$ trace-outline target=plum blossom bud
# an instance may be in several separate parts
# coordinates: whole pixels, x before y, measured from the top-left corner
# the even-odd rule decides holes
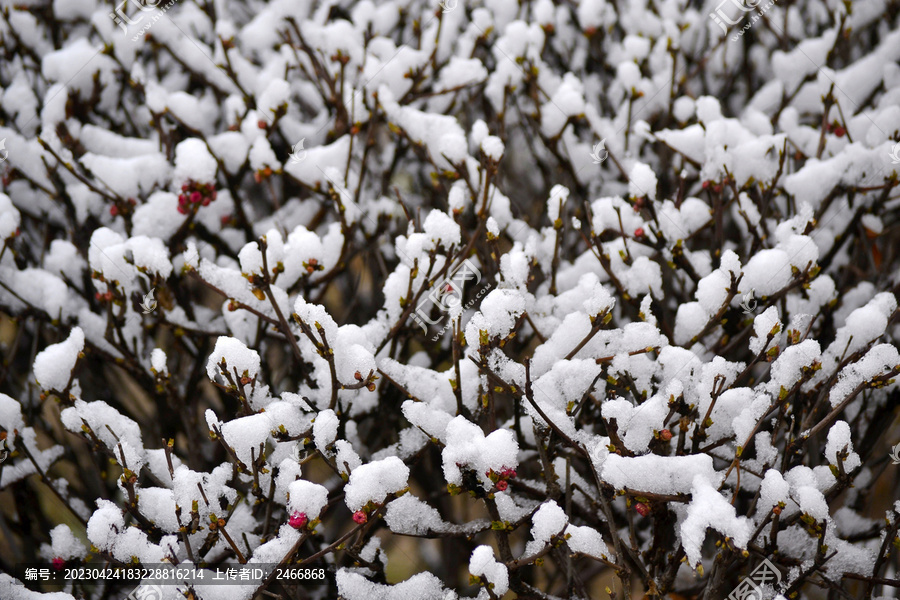
[[[308,518],[306,514],[298,511],[294,511],[291,515],[289,519],[289,525],[295,529],[299,529],[305,526],[308,522]]]

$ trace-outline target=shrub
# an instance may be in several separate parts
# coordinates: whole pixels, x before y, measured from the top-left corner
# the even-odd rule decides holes
[[[0,404],[0,598],[18,600],[62,588],[56,600],[120,598],[130,589],[80,580],[56,589],[12,577],[16,563],[151,565],[166,562],[211,569],[248,563],[309,565],[327,569],[327,584],[289,590],[269,577],[238,586],[185,589],[186,597],[449,598],[721,598],[753,581],[765,598],[873,596],[896,587],[898,515],[889,449],[897,405],[897,179],[900,81],[897,3],[777,2],[751,9],[675,2],[404,2],[174,1],[155,4],[2,0],[0,258],[0,339],[3,345]],[[182,597],[171,584],[153,593]]]

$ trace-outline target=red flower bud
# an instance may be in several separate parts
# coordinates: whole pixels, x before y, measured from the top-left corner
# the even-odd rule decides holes
[[[52,561],[53,568],[56,570],[60,570],[64,567],[66,560],[61,557],[55,557]]]
[[[202,201],[201,204],[203,206],[207,206],[210,204],[211,200],[212,199],[208,196],[205,196]]]
[[[835,126],[833,130],[834,134],[838,137],[842,137],[845,135],[846,131],[842,126]]]
[[[261,119],[259,119],[258,122],[258,128],[261,129],[265,129],[267,128],[267,124],[265,120]]]
[[[353,519],[357,524],[361,524],[366,523],[368,519],[367,515],[364,511],[360,510],[353,513]]]
[[[709,180],[705,180],[707,181],[703,181],[702,185],[702,189],[706,190],[707,189],[711,186],[712,182]]]
[[[635,229],[634,233],[634,237],[639,238],[643,237],[644,236],[644,232],[643,228],[638,227],[640,228]]]
[[[635,504],[635,509],[642,517],[646,517],[651,511],[649,507],[643,503],[639,502]]]
[[[189,182],[188,184],[187,182],[182,184],[181,188],[183,192],[187,192],[190,188]]]
[[[188,211],[185,206],[178,206],[178,208],[177,209],[180,214],[187,214],[188,212]]]
[[[197,191],[195,191],[191,193],[190,198],[191,203],[192,203],[196,204],[201,202],[202,198],[201,194]]]
[[[504,491],[508,488],[508,484],[506,480],[500,480],[496,483],[496,487],[498,491]]]
[[[306,514],[298,511],[294,511],[291,515],[289,519],[289,525],[295,529],[299,529],[305,526],[308,522],[308,518]]]
[[[109,211],[112,216],[114,217],[118,215],[118,208],[116,205],[112,205],[114,206],[111,206]]]
[[[669,429],[664,429],[660,431],[659,436],[663,441],[668,441],[672,439],[673,435]]]
[[[181,194],[180,196],[179,194],[178,200],[179,206],[186,206],[188,202],[187,196],[185,194]]]

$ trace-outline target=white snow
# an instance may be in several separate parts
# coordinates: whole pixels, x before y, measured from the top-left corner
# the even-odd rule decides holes
[[[226,371],[233,377],[236,370],[238,377],[245,376],[253,378],[259,374],[261,362],[259,354],[235,338],[222,336],[217,339],[215,347],[207,363],[207,375],[213,381],[222,369],[222,364],[224,360]]]
[[[320,514],[326,505],[328,498],[328,490],[323,486],[304,480],[297,480],[289,484],[288,491],[288,513],[291,514],[295,511],[305,514],[310,521],[316,519]]]
[[[503,142],[497,136],[487,136],[481,143],[481,150],[488,158],[494,161],[499,161],[505,150]]]
[[[604,463],[600,478],[620,490],[626,489],[661,494],[685,494],[691,492],[696,476],[716,484],[723,476],[714,470],[711,456],[703,454],[665,457],[650,454],[641,456],[625,457],[610,453]]]
[[[712,528],[731,538],[736,547],[745,549],[753,530],[753,523],[745,516],[736,516],[735,508],[703,475],[696,475],[693,480],[691,492],[691,500],[686,509],[687,515],[679,527],[680,538],[690,565],[698,565],[701,557],[700,550],[705,538],[707,529]]]
[[[80,327],[74,327],[65,341],[49,346],[37,355],[34,362],[34,376],[40,386],[46,390],[56,390],[61,391],[66,388],[72,375],[72,371],[84,347],[85,339],[84,333]]]
[[[370,462],[357,467],[350,476],[349,482],[345,488],[345,502],[352,511],[359,511],[367,502],[382,503],[389,494],[401,491],[406,486],[409,475],[409,469],[399,457],[388,457],[381,460]]]
[[[838,420],[831,427],[828,432],[827,443],[824,452],[826,457],[831,464],[837,466],[838,462],[843,462],[843,466],[844,472],[849,473],[853,471],[860,466],[861,462],[859,455],[854,452],[852,443],[850,426],[846,421]],[[847,456],[842,459],[837,458],[839,452],[846,452]]]
[[[338,429],[340,422],[337,416],[333,410],[328,409],[319,412],[315,419],[313,427],[313,436],[317,449],[324,454],[329,456],[333,453],[327,447],[334,443],[337,436]]]
[[[509,575],[507,567],[495,560],[492,548],[489,546],[481,545],[474,550],[469,561],[469,571],[474,575],[484,577],[488,583],[493,584],[493,592],[501,597],[509,588]]]
[[[217,169],[217,163],[202,140],[195,138],[189,138],[179,143],[175,149],[175,160],[174,181],[179,186],[188,179],[202,183],[210,183],[215,181]]]
[[[446,482],[458,485],[462,484],[462,467],[473,469],[487,490],[492,484],[485,474],[491,470],[498,472],[505,468],[514,469],[517,465],[518,445],[512,432],[506,429],[499,429],[485,436],[480,427],[470,422],[460,415],[451,420],[446,429],[446,445],[442,452],[443,469]]]

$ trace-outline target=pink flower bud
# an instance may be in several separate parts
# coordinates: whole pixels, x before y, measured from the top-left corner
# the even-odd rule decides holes
[[[635,504],[635,509],[642,517],[646,517],[651,511],[649,507],[643,503],[639,502]]]
[[[183,194],[179,195],[178,200],[179,206],[186,206],[188,202],[187,196]]]
[[[508,488],[508,484],[506,480],[500,480],[496,483],[496,487],[498,491],[504,491]]]
[[[298,511],[294,511],[291,515],[289,519],[289,525],[295,529],[299,529],[305,526],[308,522],[308,518],[306,514]]]
[[[64,567],[66,560],[61,557],[55,557],[52,561],[53,568],[56,570],[60,570]]]
[[[190,194],[190,202],[196,204],[201,202],[202,198],[201,194],[197,191],[195,191]]]
[[[211,201],[211,199],[209,196],[205,196],[207,197],[204,197],[201,203],[202,207],[203,205],[204,207],[209,205]]]
[[[114,206],[111,206],[109,211],[112,216],[114,217],[118,215],[118,208],[116,205],[112,205]]]
[[[187,208],[184,206],[178,206],[178,208],[177,209],[180,214],[187,214],[188,212]]]
[[[368,519],[367,515],[364,511],[360,510],[353,513],[353,519],[357,524],[361,524],[366,523]]]

